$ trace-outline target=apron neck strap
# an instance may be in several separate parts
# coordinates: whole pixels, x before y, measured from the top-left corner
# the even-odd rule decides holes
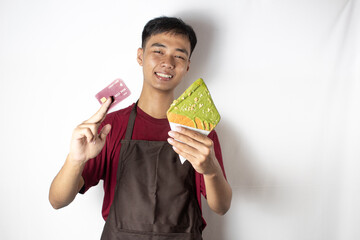
[[[128,123],[125,136],[125,140],[130,140],[132,139],[133,129],[135,121],[135,120],[137,113],[137,107],[138,101],[137,101],[132,109],[131,113],[130,114]]]

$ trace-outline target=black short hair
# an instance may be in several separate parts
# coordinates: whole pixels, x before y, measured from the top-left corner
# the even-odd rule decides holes
[[[190,42],[191,49],[190,50],[190,57],[195,47],[197,42],[197,38],[195,33],[192,27],[179,18],[162,16],[162,17],[155,18],[149,21],[144,27],[142,34],[142,48],[144,48],[148,39],[153,35],[166,32],[171,32],[177,34],[181,34],[187,36]]]

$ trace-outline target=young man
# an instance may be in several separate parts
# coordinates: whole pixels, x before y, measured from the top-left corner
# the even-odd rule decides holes
[[[72,135],[70,151],[63,166],[51,184],[49,196],[50,202],[55,209],[61,208],[72,202],[78,192],[83,193],[103,179],[105,193],[102,212],[106,222],[101,239],[202,239],[201,234],[205,225],[201,213],[201,193],[206,196],[209,207],[218,214],[225,214],[230,206],[232,195],[231,189],[225,178],[220,147],[216,132],[212,131],[208,136],[183,128],[171,132],[165,113],[174,99],[174,90],[189,70],[191,54],[196,44],[196,36],[192,28],[177,18],[160,17],[149,21],[144,28],[142,38],[142,48],[138,49],[137,60],[143,71],[143,88],[138,102],[126,108],[107,115],[106,114],[112,101],[110,97],[95,115],[75,128]],[[182,165],[179,160],[178,153],[188,160]]]

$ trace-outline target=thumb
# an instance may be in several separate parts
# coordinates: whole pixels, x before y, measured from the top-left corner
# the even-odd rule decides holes
[[[111,130],[111,126],[110,124],[106,124],[101,130],[99,134],[99,138],[102,140],[105,140],[106,138],[106,137],[110,131]]]

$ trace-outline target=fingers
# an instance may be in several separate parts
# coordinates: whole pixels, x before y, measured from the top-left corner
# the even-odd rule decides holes
[[[95,124],[96,123],[81,123],[75,130],[75,132],[79,139],[85,137],[88,143],[93,142],[95,142],[98,136],[97,132],[98,132],[99,123]]]
[[[100,124],[99,123],[97,124],[82,124],[78,127],[81,129],[85,129],[87,133],[90,133],[86,136],[91,136],[93,138],[89,138],[87,137],[89,143],[90,142],[94,142],[95,144],[96,139],[99,138],[102,140],[105,140],[111,129],[111,125],[109,124],[107,124],[104,126],[103,127],[99,133],[98,132],[98,128]]]
[[[177,153],[190,161],[191,161],[195,160],[197,155],[197,151],[195,148],[191,147],[188,145],[175,140],[171,138],[169,138],[168,141],[173,147],[174,151]]]
[[[198,149],[207,148],[211,148],[213,145],[213,141],[206,136],[200,133],[186,128],[178,127],[174,129],[176,130],[174,131],[170,131],[169,134],[170,136],[179,141],[186,143],[186,144]]]
[[[203,160],[209,156],[213,147],[213,141],[206,136],[202,134],[186,128],[176,129],[179,131],[170,131],[168,136],[173,137],[168,139],[169,143],[174,146],[174,150],[185,158],[186,153],[194,158]]]
[[[107,135],[108,135],[111,129],[111,125],[109,124],[108,124],[104,126],[101,130],[99,134],[99,138],[102,140],[105,140]]]
[[[219,166],[216,160],[216,157],[214,152],[213,141],[206,136],[202,134],[192,130],[184,128],[180,128],[175,131],[170,131],[169,134],[172,138],[168,138],[168,142],[173,146],[174,151],[188,160],[192,165],[196,171],[202,174],[214,174],[218,170]]]
[[[78,126],[80,127],[76,128],[74,132],[75,138],[79,140],[85,137],[87,142],[89,143],[93,141],[94,139],[94,132],[89,128]]]
[[[75,129],[74,133],[75,139],[81,140],[79,139],[85,138],[86,142],[95,144],[97,139],[100,139],[101,141],[105,141],[106,137],[109,133],[111,129],[111,125],[110,124],[106,124],[101,130],[98,135],[98,128],[100,124],[98,122],[97,124],[93,123],[84,123],[80,125]]]
[[[104,120],[109,109],[113,101],[113,97],[109,97],[106,101],[94,115],[86,121],[84,122],[87,123],[100,123]]]
[[[200,142],[202,142],[208,146],[210,146],[212,143],[211,139],[210,139],[205,135],[190,129],[178,126],[178,127],[175,128],[175,131],[187,136],[196,140]]]

